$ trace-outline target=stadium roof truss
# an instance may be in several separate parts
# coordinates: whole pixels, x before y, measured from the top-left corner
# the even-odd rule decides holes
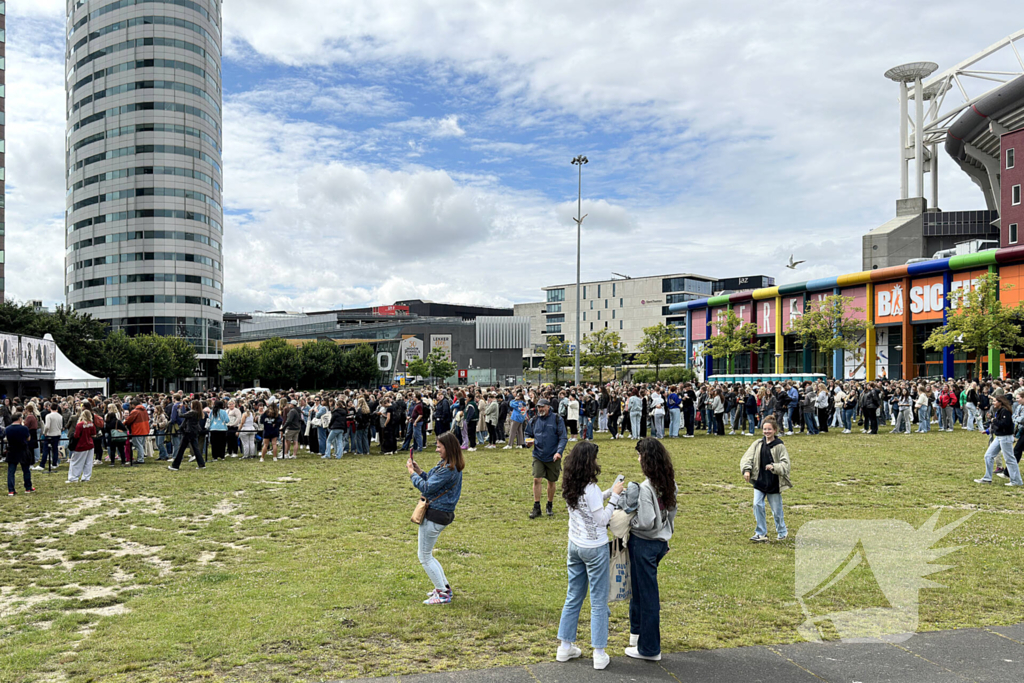
[[[999,163],[1001,135],[1024,126],[1024,29],[1012,34],[947,70],[924,80],[921,85],[923,102],[927,105],[921,128],[924,157],[917,173],[932,172],[932,206],[937,205],[937,147],[942,142],[947,152],[984,192],[988,209],[995,210],[999,208]],[[901,165],[915,158],[917,127],[914,115],[900,113],[908,118],[902,129],[908,131],[901,144]],[[918,100],[917,86],[908,88],[908,99]]]

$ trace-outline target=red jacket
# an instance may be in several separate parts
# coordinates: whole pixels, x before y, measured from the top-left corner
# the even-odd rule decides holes
[[[957,407],[958,403],[957,395],[951,391],[945,391],[940,394],[939,402],[941,407]]]
[[[144,406],[140,405],[134,408],[125,419],[124,422],[132,436],[144,436],[149,434],[149,419],[148,412]]]
[[[85,423],[78,423],[75,428],[74,435],[77,442],[75,451],[82,452],[92,450],[94,447],[93,437],[96,433],[96,428],[95,424]]]

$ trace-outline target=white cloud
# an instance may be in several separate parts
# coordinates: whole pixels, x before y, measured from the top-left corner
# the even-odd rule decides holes
[[[685,271],[721,276],[761,273],[789,281],[860,269],[860,235],[891,217],[897,190],[895,86],[880,73],[903,60],[932,59],[947,67],[1002,37],[1004,29],[990,16],[1014,16],[1015,4],[994,1],[983,14],[964,12],[958,3],[718,3],[595,0],[565,3],[530,1],[501,5],[465,0],[251,0],[224,4],[227,59],[236,67],[272,77],[225,102],[226,306],[237,309],[313,308],[380,303],[411,297],[494,304],[539,298],[541,286],[575,279],[575,175],[567,160],[580,152],[591,157],[584,178],[583,278]],[[7,284],[11,295],[60,300],[63,280],[63,0],[11,4],[8,16]],[[980,209],[982,196],[944,156],[940,161],[943,209]],[[790,253],[809,260],[795,272],[782,268]]]

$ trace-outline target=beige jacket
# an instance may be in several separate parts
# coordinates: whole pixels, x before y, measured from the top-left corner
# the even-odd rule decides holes
[[[774,462],[773,471],[779,477],[780,491],[781,492],[793,487],[790,480],[790,462],[787,449],[782,441],[778,440],[776,444],[770,450]],[[751,482],[757,481],[760,464],[760,450],[762,438],[753,442],[741,459],[741,474],[749,471],[751,475]]]

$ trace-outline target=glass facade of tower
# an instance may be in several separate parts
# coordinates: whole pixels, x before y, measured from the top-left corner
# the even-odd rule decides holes
[[[0,1],[0,301],[5,301],[5,156],[6,152],[5,143],[5,57],[6,47],[5,2]]]
[[[132,335],[152,333],[185,337],[202,357],[215,358],[222,350],[223,249],[222,169],[221,0],[68,0],[66,59],[66,303]]]

